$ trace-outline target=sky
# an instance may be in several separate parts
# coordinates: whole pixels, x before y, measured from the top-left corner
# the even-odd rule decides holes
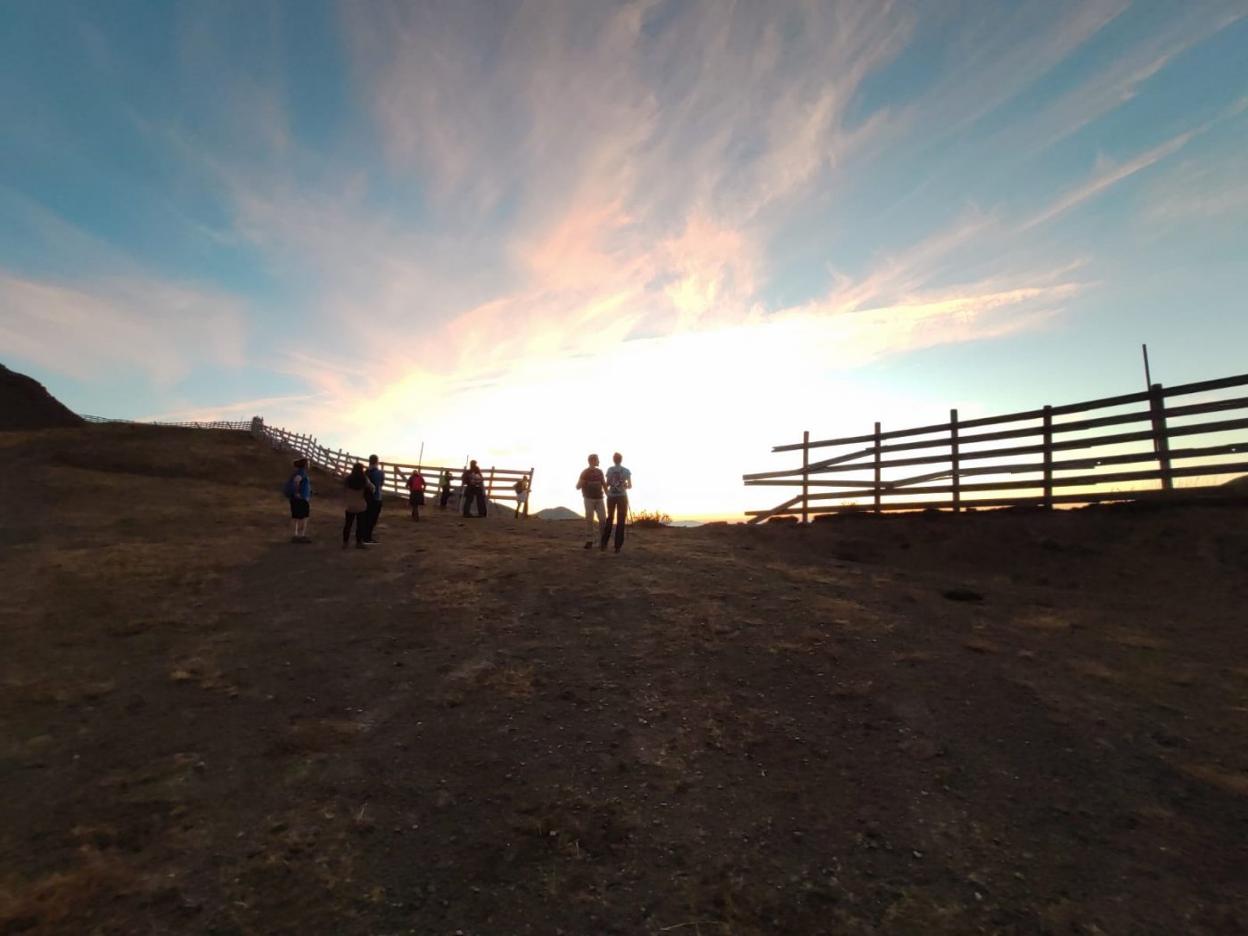
[[[511,2],[78,2],[11,0],[0,14],[0,362],[35,377],[77,412],[132,419],[263,418],[350,451],[425,462],[535,469],[533,506],[578,505],[574,483],[588,452],[622,452],[634,475],[633,506],[682,518],[734,517],[777,499],[766,489],[743,488],[741,474],[791,467],[773,444],[940,421],[956,406],[964,418],[1142,390],[1141,342],[1149,343],[1154,380],[1172,384],[1247,372],[1248,178],[1248,0],[1131,0],[734,2],[730,0],[515,0]]]

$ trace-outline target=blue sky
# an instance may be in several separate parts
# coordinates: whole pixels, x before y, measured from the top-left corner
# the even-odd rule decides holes
[[[539,468],[534,504],[565,502],[586,450],[625,450],[637,474],[637,502],[682,516],[732,513],[747,505],[739,474],[776,467],[767,449],[810,428],[818,437],[925,420],[954,406],[980,414],[1133,390],[1142,383],[1138,344],[1149,342],[1157,379],[1172,383],[1246,371],[1243,299],[1248,237],[1248,4],[1237,2],[785,2],[79,3],[18,1],[0,8],[0,361],[37,377],[76,410],[132,418],[260,415],[342,446],[410,458],[423,441],[432,457]]]

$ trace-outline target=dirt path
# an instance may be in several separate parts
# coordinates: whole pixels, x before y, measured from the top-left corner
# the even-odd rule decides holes
[[[952,518],[820,525],[811,529],[634,530],[621,556],[582,551],[579,524],[464,520],[434,511],[418,525],[388,506],[376,550],[340,550],[331,503],[318,500],[310,547],[283,542],[278,500],[188,477],[121,511],[135,478],[118,463],[106,474],[70,465],[52,470],[57,523],[25,518],[6,535],[0,570],[14,586],[5,610],[0,717],[8,743],[0,763],[0,932],[491,933],[1243,932],[1248,922],[1248,728],[1248,663],[1241,614],[1248,558],[1240,511]]]

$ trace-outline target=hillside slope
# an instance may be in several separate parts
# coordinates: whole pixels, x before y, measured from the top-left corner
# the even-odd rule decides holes
[[[83,420],[50,395],[44,386],[28,376],[15,372],[0,363],[0,430],[27,430],[81,425]]]
[[[0,645],[0,932],[349,933],[1216,933],[1240,931],[1248,917],[1248,644],[1242,616],[1248,581],[1245,510],[1222,507],[845,520],[807,529],[724,527],[632,531],[621,555],[581,550],[580,530],[561,523],[467,521],[434,509],[417,525],[388,505],[375,550],[340,550],[338,501],[315,499],[311,545],[291,545],[279,485],[288,462],[241,434],[97,426],[0,436],[1,576],[6,585]]]

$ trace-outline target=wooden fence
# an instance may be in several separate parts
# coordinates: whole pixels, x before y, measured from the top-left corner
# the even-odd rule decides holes
[[[811,515],[853,511],[890,511],[1011,507],[1137,500],[1172,496],[1178,478],[1186,493],[1208,494],[1218,488],[1215,479],[1248,472],[1248,398],[1240,388],[1248,386],[1248,374],[1166,388],[1157,383],[1146,391],[1102,399],[962,421],[954,408],[947,423],[884,432],[878,421],[869,435],[812,441],[807,431],[801,442],[773,447],[772,452],[801,452],[800,467],[743,475],[746,486],[800,487],[799,494],[770,509],[746,511],[753,524],[777,515],[799,515],[808,524]],[[812,449],[849,449],[812,460]],[[1136,426],[1125,431],[1103,432],[1109,427]],[[856,470],[866,472],[866,477],[845,477]],[[1003,440],[1022,442],[1002,447]]]
[[[267,426],[261,418],[257,417],[245,426],[256,437],[266,439],[275,450],[299,455],[308,459],[312,465],[344,478],[356,462],[368,465],[368,457],[323,447],[313,436],[292,433],[284,429]],[[407,464],[381,460],[380,465],[385,472],[383,492],[407,496],[407,479],[415,471],[420,471],[427,483],[427,495],[436,496],[440,477],[443,471],[450,471],[453,487],[458,488],[463,467]],[[518,496],[514,485],[523,478],[531,491],[534,469],[520,470],[492,467],[480,469],[485,480],[485,491],[487,498],[493,501],[516,501]],[[524,516],[529,515],[527,498],[523,508]]]
[[[268,426],[260,416],[245,421],[181,422],[151,422],[142,424],[168,427],[243,431],[268,442],[273,449],[307,458],[312,465],[340,477],[345,477],[357,461],[368,465],[368,458],[323,446],[312,436]],[[406,464],[382,460],[380,464],[385,472],[383,492],[407,496],[407,480],[413,471],[420,471],[425,477],[428,495],[436,497],[440,477],[443,471],[451,471],[453,487],[458,488],[463,467]],[[534,469],[520,470],[492,467],[481,470],[486,482],[486,497],[494,501],[518,501],[515,483],[523,478],[531,491]],[[82,419],[95,423],[125,423],[132,422],[82,414]],[[522,512],[528,516],[527,499]]]
[[[165,427],[207,429],[235,431],[251,431],[253,420],[239,421],[183,422],[156,421],[140,423],[144,425],[151,425]],[[80,414],[80,418],[88,422],[100,424],[111,423],[125,423],[136,424],[131,420],[114,419],[92,415]]]

